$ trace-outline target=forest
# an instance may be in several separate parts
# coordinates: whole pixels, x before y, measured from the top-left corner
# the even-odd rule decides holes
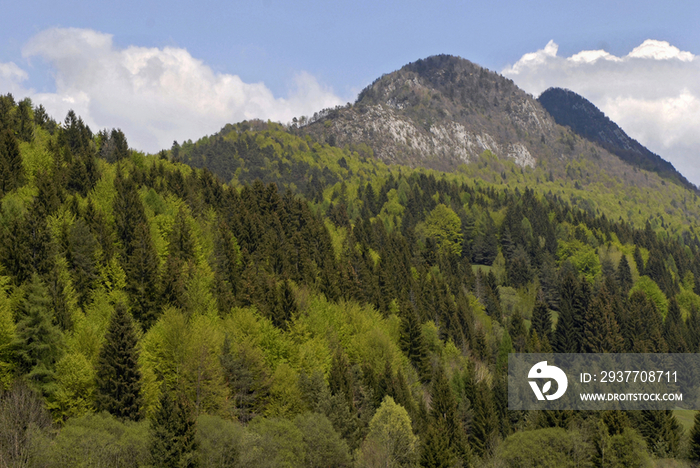
[[[575,167],[564,185],[543,167],[520,169],[485,152],[480,162],[452,173],[380,163],[367,146],[336,147],[275,123],[249,122],[226,126],[220,133],[149,156],[129,148],[127,136],[117,129],[94,132],[72,111],[58,124],[40,105],[8,95],[0,97],[0,436],[0,467],[536,467],[612,467],[687,466],[700,461],[700,417],[689,411],[508,411],[507,406],[507,356],[514,352],[651,352],[694,353],[700,351],[700,248],[693,211],[682,202],[662,214],[666,194],[638,195],[639,212],[574,190]],[[674,202],[680,188],[668,187]]]

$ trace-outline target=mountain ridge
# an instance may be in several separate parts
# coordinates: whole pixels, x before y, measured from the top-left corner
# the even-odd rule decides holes
[[[558,124],[570,127],[574,132],[606,149],[624,161],[642,169],[658,173],[661,177],[675,182],[697,192],[698,188],[677,171],[673,165],[645,147],[636,140],[628,136],[626,132],[586,98],[568,89],[556,88],[549,88],[538,97],[538,102],[545,108]]]

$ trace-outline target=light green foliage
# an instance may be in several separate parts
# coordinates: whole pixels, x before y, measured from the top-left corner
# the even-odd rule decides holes
[[[294,421],[295,426],[300,430],[306,448],[303,466],[309,468],[323,468],[331,466],[339,468],[351,466],[349,453],[347,444],[338,434],[327,417],[322,414],[316,413],[306,413],[296,417]]]
[[[443,204],[439,204],[429,215],[426,219],[424,227],[424,236],[435,238],[439,247],[445,251],[455,255],[461,255],[462,246],[461,220],[453,210]]]
[[[99,290],[93,296],[93,301],[86,309],[85,314],[79,313],[73,315],[74,331],[66,338],[67,344],[69,349],[84,356],[95,366],[99,352],[102,345],[109,322],[114,310],[112,303],[109,296],[104,290]]]
[[[259,418],[250,424],[249,429],[258,436],[245,450],[250,453],[255,461],[251,466],[270,467],[279,467],[290,468],[303,466],[306,453],[302,432],[290,420],[277,418]]]
[[[34,466],[47,466],[58,468],[84,468],[100,466],[108,466],[117,468],[143,466],[147,460],[148,454],[148,423],[121,422],[107,413],[102,413],[93,415],[87,415],[77,418],[70,419],[60,431],[53,442],[46,445],[47,450],[37,454],[37,462],[42,462]]]
[[[663,318],[665,317],[668,310],[668,300],[657,284],[652,279],[645,275],[639,278],[630,291],[630,295],[637,290],[643,291],[655,304],[657,309]]]
[[[414,463],[416,454],[417,438],[413,433],[409,415],[401,405],[396,404],[391,397],[386,396],[370,422],[368,434],[361,446],[357,458],[359,467],[385,466],[390,467],[401,467],[410,466]]]
[[[56,375],[55,384],[56,390],[52,393],[48,406],[56,420],[64,421],[71,417],[82,416],[94,410],[93,404],[95,388],[95,370],[87,358],[81,353],[67,353],[56,365]]]
[[[569,260],[577,269],[589,282],[593,282],[596,277],[600,274],[601,269],[600,260],[593,247],[574,238],[568,241],[559,243],[557,255],[561,261]]]
[[[568,468],[574,468],[593,467],[592,456],[593,448],[582,436],[578,431],[567,431],[561,428],[550,428],[537,430],[518,432],[506,438],[496,451],[496,458],[505,466],[511,468],[545,468],[549,467]]]
[[[342,227],[338,227],[333,224],[329,219],[325,219],[324,223],[330,235],[334,253],[336,260],[340,260],[340,259],[344,252],[345,241],[347,236],[347,232],[346,228]]]
[[[15,339],[15,327],[10,300],[7,293],[9,287],[10,277],[0,276],[0,390],[9,388],[12,378],[13,367],[12,362],[12,345]]]
[[[296,371],[290,367],[287,363],[281,363],[275,370],[272,379],[268,404],[265,413],[268,416],[289,418],[301,413],[304,408],[303,396],[298,385],[299,377]]]
[[[246,431],[241,424],[215,416],[202,414],[197,418],[197,437],[202,467],[225,468],[235,466],[250,466],[240,463],[245,460],[246,456],[242,449],[247,437]]]
[[[308,335],[307,339],[318,338],[327,343],[328,354],[322,355],[323,372],[330,370],[330,344],[327,340],[332,337],[337,339],[347,354],[352,363],[369,363],[377,374],[382,373],[388,360],[394,369],[402,368],[405,360],[398,343],[399,339],[400,319],[394,315],[384,318],[377,310],[370,306],[361,306],[355,303],[342,303],[336,304],[315,296],[311,301],[305,314],[300,315],[293,328],[298,343],[300,335]]]
[[[225,407],[227,393],[219,360],[223,345],[224,335],[218,315],[195,315],[188,320],[185,314],[173,308],[168,308],[160,319],[148,332],[141,341],[141,352],[139,360],[143,377],[143,392],[147,416],[154,414],[161,394],[161,386],[163,382],[170,388],[183,392],[199,411],[217,412]]]

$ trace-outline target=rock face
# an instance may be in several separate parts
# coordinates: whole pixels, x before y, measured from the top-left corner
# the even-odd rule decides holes
[[[460,164],[473,161],[487,149],[498,157],[512,159],[517,165],[533,167],[543,154],[568,154],[561,138],[562,130],[537,101],[520,89],[510,80],[458,57],[439,55],[409,64],[397,71],[381,77],[361,92],[354,105],[323,111],[301,130],[338,146],[364,143],[372,148],[376,157],[388,163],[399,163],[413,166],[420,165],[442,170],[452,170]]]
[[[591,102],[572,91],[559,88],[549,88],[537,99],[540,103],[552,116],[559,125],[570,127],[576,133],[606,149],[624,161],[639,168],[658,173],[662,177],[694,190],[698,189],[683,176],[677,172],[673,165],[652,152],[630,137]]]

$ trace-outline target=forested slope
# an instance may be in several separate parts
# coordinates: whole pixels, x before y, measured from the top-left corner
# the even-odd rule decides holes
[[[468,168],[453,174],[381,164],[366,147],[334,148],[270,124],[244,123],[216,135],[151,157],[128,149],[127,136],[117,130],[94,133],[72,112],[60,126],[26,100],[18,104],[9,96],[0,98],[0,225],[4,241],[0,249],[0,458],[6,466],[475,466],[498,463],[517,467],[524,452],[546,466],[600,465],[602,456],[625,466],[642,466],[649,457],[688,458],[693,446],[671,412],[509,412],[506,393],[508,352],[697,352],[700,348],[700,260],[692,207],[659,215],[642,207],[621,220],[615,205],[569,190],[574,181],[555,178],[542,170],[520,170],[486,154],[479,166],[492,182],[471,178]],[[662,209],[675,186],[657,196]],[[211,166],[211,170],[193,169],[179,161]]]

